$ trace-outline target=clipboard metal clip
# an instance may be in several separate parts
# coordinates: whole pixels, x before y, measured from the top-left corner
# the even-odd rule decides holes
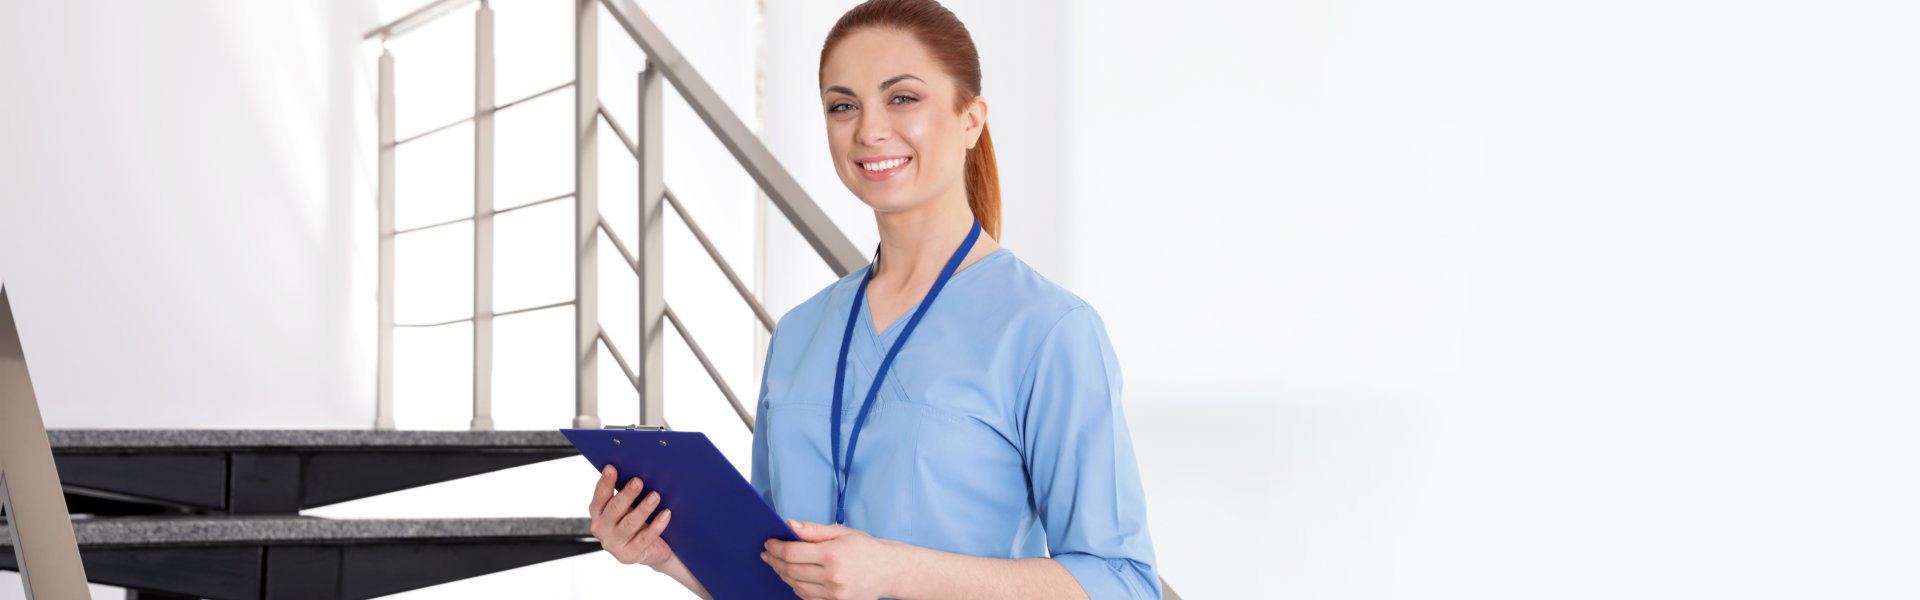
[[[609,425],[602,428],[608,430],[626,430],[649,431],[664,431],[668,430],[666,426],[621,425]]]

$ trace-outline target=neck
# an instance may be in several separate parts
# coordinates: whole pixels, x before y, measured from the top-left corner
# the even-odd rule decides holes
[[[910,210],[891,212],[875,212],[881,240],[881,257],[873,276],[875,281],[892,286],[909,286],[914,282],[934,280],[969,233],[975,219],[963,196],[956,201],[949,198],[938,199]],[[990,239],[983,233],[975,248],[990,244]]]

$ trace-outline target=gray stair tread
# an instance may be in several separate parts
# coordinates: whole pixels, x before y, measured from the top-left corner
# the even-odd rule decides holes
[[[584,518],[393,519],[330,519],[310,517],[264,516],[193,516],[189,517],[124,517],[72,520],[75,536],[80,546],[216,543],[228,544],[351,541],[356,540],[526,538],[531,537],[590,537],[590,519]],[[0,547],[11,547],[11,531],[8,525],[0,524]]]
[[[133,448],[158,449],[269,448],[419,448],[426,447],[571,449],[572,445],[556,430],[500,431],[310,430],[117,429],[59,429],[47,431],[53,450]]]

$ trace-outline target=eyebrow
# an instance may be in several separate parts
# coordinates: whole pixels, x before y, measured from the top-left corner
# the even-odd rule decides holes
[[[878,89],[883,91],[901,82],[909,79],[926,83],[922,79],[911,74],[901,74],[888,79],[881,84]],[[830,86],[823,91],[826,93],[838,93],[850,96],[857,96],[852,90],[844,86],[834,85],[836,86]]]
[[[901,74],[893,77],[880,84],[879,89],[883,91],[892,86],[908,79],[924,82],[925,81],[911,74]]]

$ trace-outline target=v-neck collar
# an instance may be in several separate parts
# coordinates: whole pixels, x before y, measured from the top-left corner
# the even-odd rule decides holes
[[[877,331],[871,315],[872,303],[867,299],[862,299],[863,308],[859,311],[860,328],[864,333],[864,338],[880,347],[889,347],[902,328],[902,321],[910,318],[926,300],[924,295],[919,301],[891,323],[885,332]],[[977,270],[977,268],[1002,254],[1010,254],[1009,249],[1002,247],[954,273],[948,283],[947,291],[951,291],[955,281]]]

